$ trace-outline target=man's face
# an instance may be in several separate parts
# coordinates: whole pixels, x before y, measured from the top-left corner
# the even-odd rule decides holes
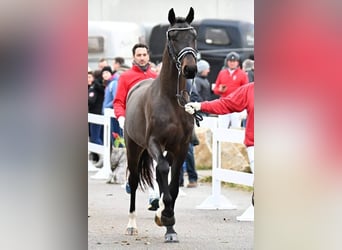
[[[108,62],[107,61],[103,61],[98,63],[98,67],[101,71],[105,66],[108,66]]]
[[[140,66],[145,66],[149,61],[149,55],[146,48],[136,48],[134,58],[134,62]]]
[[[114,60],[113,66],[113,70],[118,70],[120,67],[121,66],[120,63],[119,63],[115,61]]]
[[[237,68],[239,63],[238,62],[237,60],[229,60],[228,59],[227,64],[230,70],[231,69],[236,69]]]

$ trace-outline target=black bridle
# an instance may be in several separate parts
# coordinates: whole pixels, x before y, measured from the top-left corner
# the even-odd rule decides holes
[[[184,109],[184,105],[188,102],[189,98],[189,93],[185,90],[179,91],[180,80],[181,68],[181,61],[185,55],[190,54],[194,56],[195,60],[197,60],[197,52],[194,48],[190,47],[186,47],[181,50],[176,54],[169,32],[174,31],[185,31],[192,30],[197,31],[192,26],[181,28],[171,28],[166,31],[166,35],[168,50],[169,55],[172,59],[175,64],[178,71],[177,90],[176,96],[177,98],[178,105]],[[199,128],[199,121],[203,121],[203,117],[198,113],[196,112],[195,111],[194,116],[196,123],[196,124]],[[192,79],[192,84],[190,85],[193,85],[194,81],[194,79]],[[192,91],[190,89],[190,93],[190,95]]]
[[[186,47],[181,50],[176,54],[174,47],[170,38],[169,32],[174,31],[185,31],[192,30],[197,31],[191,26],[187,27],[181,28],[171,28],[166,31],[166,35],[168,50],[170,56],[176,65],[177,70],[180,71],[181,67],[181,61],[183,57],[187,54],[192,54],[196,60],[197,56],[197,52],[194,48],[190,47]]]

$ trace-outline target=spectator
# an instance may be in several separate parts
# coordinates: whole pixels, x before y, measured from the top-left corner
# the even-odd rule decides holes
[[[248,59],[247,59],[243,62],[242,66],[243,70],[247,73],[247,75],[249,82],[254,82],[254,60]]]
[[[90,67],[88,65],[88,92],[90,87],[90,86],[94,80],[95,80],[94,75]],[[90,155],[89,160],[92,162],[90,163],[94,163],[94,153],[92,152],[90,152]],[[88,140],[90,137],[90,125],[88,122]],[[89,112],[89,102],[88,104],[88,114]]]
[[[113,67],[113,73],[116,74],[117,72],[118,76],[122,74],[121,73],[128,70],[129,68],[126,64],[125,66],[125,61],[123,57],[116,57],[114,58]]]
[[[135,44],[132,50],[133,54],[133,59],[132,68],[122,73],[119,79],[117,93],[113,103],[115,115],[119,122],[121,128],[123,129],[124,125],[126,105],[126,101],[127,95],[130,89],[136,84],[140,81],[150,78],[156,78],[157,74],[150,69],[149,60],[149,50],[146,44]]]
[[[248,80],[250,82],[254,82],[254,60],[248,59],[246,59],[243,63],[242,65],[243,69],[247,74]],[[246,127],[247,113],[245,109],[241,114],[241,118],[242,122],[241,123],[241,127],[245,128]]]
[[[88,72],[88,112],[91,113],[99,115],[103,114],[102,113],[102,106],[104,98],[104,88],[95,78],[93,73],[92,72]],[[103,145],[103,126],[99,124],[95,124],[91,123],[89,124],[90,136],[90,141],[91,143],[95,143],[101,145]],[[100,167],[102,163],[98,158],[98,154],[92,154],[92,160],[96,162],[95,167]]]
[[[214,89],[214,93],[223,97],[227,96],[241,86],[248,82],[247,76],[244,71],[239,68],[239,64],[240,56],[235,52],[231,52],[227,54],[225,61],[225,66],[219,73],[217,77]],[[228,114],[219,116],[219,127],[233,127],[238,128],[236,127],[241,127],[241,114],[236,112]]]
[[[210,71],[210,67],[209,63],[205,60],[201,60],[197,62],[197,68],[198,72],[194,80],[198,94],[199,94],[199,102],[204,101],[210,100],[211,92],[211,87],[209,82],[207,78]]]
[[[189,146],[186,158],[181,169],[180,174],[179,182],[180,186],[184,186],[184,171],[185,169],[188,175],[188,182],[189,180],[187,187],[190,188],[197,187],[197,185],[198,175],[195,167],[194,148],[197,144],[194,144],[194,143],[193,139],[189,144]],[[190,99],[192,102],[197,101],[201,98],[197,92],[196,88],[192,88],[191,84],[191,80],[187,80],[186,85],[187,92],[191,90]],[[194,127],[193,133],[193,137],[197,135],[195,133],[195,129]]]
[[[104,102],[103,100],[102,114],[104,114],[104,109],[107,108],[113,108],[113,101],[116,94],[117,89],[118,79],[119,78],[118,74],[113,74],[111,67],[107,66],[102,69],[102,76],[105,87]],[[110,131],[111,137],[111,145],[114,141],[113,132],[118,134],[122,137],[123,133],[116,118],[111,118],[111,133]]]
[[[119,79],[118,84],[117,92],[114,101],[114,111],[115,115],[118,119],[119,125],[123,130],[124,127],[125,115],[127,94],[132,87],[139,82],[145,79],[152,78],[156,78],[157,74],[150,69],[149,59],[149,50],[148,46],[144,44],[138,43],[133,46],[132,51],[133,55],[133,59],[132,68],[122,73]],[[154,186],[156,190],[149,188],[149,205],[148,209],[154,211],[158,209],[159,205],[159,194],[158,185],[154,179]],[[128,184],[125,189],[129,192],[130,188]]]
[[[240,112],[246,108],[248,117],[245,131],[245,135],[244,144],[246,145],[252,173],[254,173],[254,82],[243,85],[240,87],[226,97],[221,98],[217,100],[200,102],[191,102],[185,105],[185,109],[188,113],[192,114],[196,111],[201,110],[208,113],[217,114],[223,114],[235,112]],[[253,191],[252,202],[254,206],[254,193]]]
[[[100,60],[99,58],[98,65],[98,70],[102,70],[104,67],[109,66],[109,65],[106,59],[105,58],[101,58]]]

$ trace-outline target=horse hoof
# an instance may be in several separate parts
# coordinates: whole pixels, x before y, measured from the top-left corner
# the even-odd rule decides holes
[[[161,218],[159,218],[156,214],[155,217],[155,223],[159,226],[163,226],[163,223],[161,222]]]
[[[165,234],[165,242],[168,243],[177,243],[179,242],[178,237],[176,233],[168,233],[170,234]]]
[[[138,232],[137,228],[130,227],[126,229],[126,235],[137,235],[138,233]]]

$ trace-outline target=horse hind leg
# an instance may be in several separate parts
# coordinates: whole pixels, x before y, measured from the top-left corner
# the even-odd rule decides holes
[[[126,235],[137,235],[138,233],[136,221],[136,215],[135,211],[130,213],[129,214],[129,219],[126,230]]]
[[[136,152],[139,152],[139,147],[132,141],[128,138],[126,143],[127,157],[127,162],[129,171],[130,199],[130,205],[128,218],[128,223],[126,229],[126,235],[137,235],[138,233],[136,221],[135,203],[136,199],[136,192],[138,185],[139,180],[138,167],[138,160],[136,156],[136,155],[140,155]]]
[[[136,195],[136,191],[138,183],[136,180],[132,181],[132,179],[136,179],[137,177],[136,178],[132,176],[132,173],[131,173],[129,178],[129,182],[131,191],[130,198],[130,209],[128,217],[129,218],[128,223],[126,229],[126,235],[137,235],[138,233],[137,225],[136,220],[135,203]]]
[[[131,187],[130,202],[130,209],[128,217],[129,218],[128,223],[126,229],[126,235],[137,235],[138,233],[136,221],[135,202],[136,196],[137,182],[135,185],[135,181],[130,180],[135,178],[131,176],[133,175],[130,175],[129,179],[130,189]]]

